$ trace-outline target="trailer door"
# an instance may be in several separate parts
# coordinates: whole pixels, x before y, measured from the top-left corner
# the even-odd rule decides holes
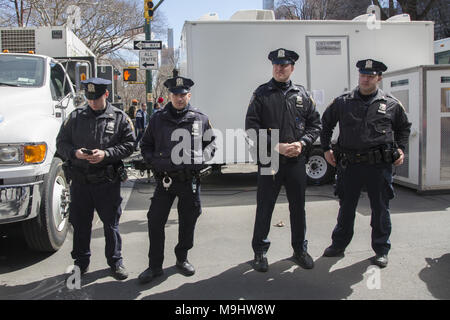
[[[348,38],[347,36],[306,36],[307,60],[307,88],[311,93],[316,101],[318,110],[322,113],[327,105],[336,97],[340,95],[344,92],[350,89]]]

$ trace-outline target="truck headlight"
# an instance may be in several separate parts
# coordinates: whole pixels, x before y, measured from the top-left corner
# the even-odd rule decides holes
[[[8,145],[0,146],[0,164],[35,164],[43,162],[45,160],[47,149],[47,145],[44,143],[37,144]]]
[[[20,163],[20,147],[18,146],[7,146],[5,147],[0,147],[0,163],[9,164]]]

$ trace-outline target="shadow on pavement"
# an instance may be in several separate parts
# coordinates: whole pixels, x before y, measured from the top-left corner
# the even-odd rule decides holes
[[[14,230],[12,233],[6,233],[0,236],[0,274],[8,273],[28,267],[48,258],[55,253],[36,252],[29,249],[22,235]]]
[[[69,289],[65,281],[71,274],[64,274],[23,285],[14,286],[0,285],[0,299],[9,300],[132,300],[137,298],[140,293],[138,284],[136,279],[131,278],[124,281],[118,281],[111,277],[109,269],[101,269],[84,275],[81,280],[81,289]],[[101,283],[93,283],[102,278],[108,278],[112,281]]]
[[[425,282],[429,291],[435,298],[439,299],[443,299],[447,300],[450,299],[450,252],[438,258],[425,258],[427,265],[425,268],[420,271],[419,276],[420,279]]]
[[[149,300],[184,300],[188,299],[197,300],[236,300],[240,299],[253,300],[282,300],[321,299],[321,300],[344,299],[350,296],[353,291],[352,286],[364,279],[364,274],[370,263],[367,259],[345,268],[330,271],[331,268],[340,258],[326,258],[322,257],[316,260],[314,270],[305,270],[297,266],[290,258],[270,264],[268,273],[261,273],[254,271],[249,262],[242,263],[214,277],[194,283],[185,284],[176,289],[161,293],[153,294],[143,298]]]
[[[364,279],[364,274],[370,262],[366,259],[347,267],[331,271],[329,270],[340,258],[321,258],[316,261],[316,267],[312,270],[305,270],[299,267],[290,259],[281,260],[271,264],[269,272],[265,273],[254,272],[249,262],[242,263],[214,277],[194,283],[185,284],[175,289],[166,292],[153,294],[144,297],[145,300],[230,300],[246,299],[277,300],[284,299],[288,300],[315,299],[327,300],[332,299],[345,299],[351,295],[353,291],[352,286]],[[141,285],[135,277],[124,281],[117,281],[110,276],[109,269],[105,269],[86,274],[81,281],[81,289],[68,289],[66,283],[69,274],[60,275],[27,284],[14,286],[0,285],[0,299],[11,300],[130,300],[138,298],[142,291],[147,291],[159,285],[177,272],[175,266],[164,269],[165,274],[161,277],[146,285]],[[95,282],[102,278],[111,278],[106,282]]]

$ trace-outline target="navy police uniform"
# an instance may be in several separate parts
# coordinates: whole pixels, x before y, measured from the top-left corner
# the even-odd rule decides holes
[[[206,130],[211,129],[210,123],[207,116],[189,104],[181,110],[177,110],[170,101],[162,110],[152,115],[141,142],[141,152],[145,161],[151,166],[157,183],[148,213],[148,225],[150,245],[149,252],[149,268],[138,277],[142,283],[148,282],[153,278],[162,274],[164,254],[165,227],[171,207],[176,197],[178,198],[179,236],[175,251],[177,265],[185,275],[193,275],[194,269],[187,260],[187,253],[193,246],[195,224],[201,212],[199,172],[207,166],[203,163],[213,156],[215,148],[214,137],[207,141],[203,137]],[[173,94],[186,94],[194,84],[192,80],[181,77],[176,77],[167,80],[164,84]],[[176,159],[171,156],[173,152],[181,157]],[[178,141],[172,141],[172,137],[179,137]]]
[[[327,107],[322,117],[323,130],[320,136],[322,147],[325,151],[332,149],[331,140],[334,127],[339,123],[339,135],[337,145],[332,148],[337,162],[337,172],[336,193],[340,200],[340,207],[337,220],[337,224],[332,235],[332,245],[325,251],[324,256],[334,256],[343,252],[352,239],[355,216],[355,212],[362,188],[366,186],[372,211],[371,223],[372,229],[372,247],[376,254],[375,263],[382,267],[387,266],[387,255],[391,246],[389,238],[391,231],[391,224],[389,210],[389,200],[394,197],[392,171],[392,163],[399,158],[398,148],[404,151],[408,142],[411,124],[408,120],[403,107],[397,99],[379,89],[371,95],[363,96],[358,87],[338,97]],[[357,66],[361,74],[381,75],[387,68],[383,63],[372,59],[358,61]]]
[[[269,248],[270,242],[267,237],[269,232],[272,214],[281,186],[285,186],[289,204],[291,227],[291,242],[294,252],[294,257],[303,257],[307,252],[305,208],[306,170],[305,172],[306,152],[318,137],[321,129],[320,116],[315,106],[315,102],[301,85],[295,85],[290,80],[286,83],[279,83],[273,77],[270,81],[258,87],[253,94],[248,109],[245,122],[246,130],[253,129],[257,132],[262,129],[270,136],[272,130],[279,129],[279,143],[287,143],[300,142],[303,150],[299,156],[290,158],[280,155],[278,172],[273,175],[261,175],[262,164],[258,159],[257,205],[252,245],[255,255],[255,264],[262,263],[263,267],[256,267],[256,271],[266,271],[267,267],[265,255]],[[280,48],[271,52],[268,57],[274,64],[294,64],[299,56],[293,51]],[[259,149],[258,141],[254,141]]]
[[[121,160],[132,154],[135,138],[133,126],[128,116],[121,110],[113,106],[106,100],[106,108],[96,112],[88,105],[77,109],[72,112],[62,126],[57,137],[57,151],[66,160],[65,165],[66,177],[72,181],[70,186],[71,198],[69,221],[73,225],[74,233],[72,257],[83,273],[87,271],[91,255],[90,248],[91,231],[94,208],[103,222],[106,243],[105,254],[109,266],[115,271],[122,267],[121,240],[118,227],[121,214],[120,175],[124,173],[123,165]],[[85,94],[88,100],[97,100],[105,94],[107,85],[110,81],[98,78],[91,78],[82,82],[85,88]],[[91,164],[87,161],[76,158],[75,153],[79,148],[105,150],[105,158],[97,164]]]

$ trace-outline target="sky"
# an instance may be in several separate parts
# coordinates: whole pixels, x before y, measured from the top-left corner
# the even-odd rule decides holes
[[[218,14],[220,20],[228,20],[236,11],[246,9],[262,9],[263,5],[263,0],[164,0],[164,1],[157,10],[161,10],[167,18],[169,27],[174,29],[174,47],[177,48],[179,44],[179,41],[184,23],[184,21],[196,20],[205,14],[214,12]],[[154,0],[156,5],[160,0]]]

